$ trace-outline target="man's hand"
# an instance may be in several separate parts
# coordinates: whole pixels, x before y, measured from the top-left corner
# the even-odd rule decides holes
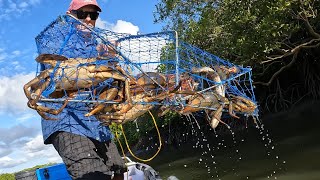
[[[108,59],[116,57],[118,53],[117,53],[116,49],[114,49],[118,46],[118,42],[114,41],[110,42],[115,45],[114,46],[115,48],[111,47],[110,45],[102,44],[97,45],[96,50],[97,48],[98,54],[98,56],[102,59]]]

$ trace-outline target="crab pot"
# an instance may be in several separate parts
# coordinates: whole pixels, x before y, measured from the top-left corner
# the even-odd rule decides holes
[[[112,73],[115,71],[120,74],[124,72],[128,76],[137,81],[142,79],[146,81],[143,91],[151,93],[151,97],[155,97],[159,94],[172,91],[179,87],[181,91],[190,91],[200,93],[214,94],[221,88],[221,95],[229,98],[237,96],[245,98],[256,104],[252,81],[252,71],[250,67],[243,67],[230,62],[189,44],[178,39],[178,34],[174,31],[133,35],[114,32],[97,28],[89,28],[69,16],[65,15],[59,17],[45,28],[36,38],[36,42],[39,54],[55,54],[63,56],[67,58],[80,58],[79,63],[75,65],[75,71],[80,67],[91,65],[100,66],[107,66],[112,69]],[[102,103],[115,103],[112,101],[108,102],[98,97],[104,88],[114,87],[115,78],[107,78],[102,81],[97,83],[92,83],[92,86],[81,89],[79,86],[77,96],[69,100],[81,103],[95,104],[98,101]],[[53,74],[58,70],[64,71],[57,66],[51,67],[51,65],[40,63],[38,70],[38,74],[45,69],[51,68],[53,72],[50,76],[52,83],[42,92],[40,101],[62,101],[66,100],[67,94],[58,98],[50,96],[56,89],[57,84],[63,85],[62,80],[67,79],[76,83],[81,80],[88,81],[95,81],[95,78],[81,79],[78,77],[67,77],[65,73],[61,73],[56,78]],[[133,102],[137,104],[151,104],[155,106],[178,107],[184,107],[188,106],[187,96],[183,94],[174,94],[169,97],[159,100],[153,100]],[[99,48],[101,44],[109,45],[118,56],[106,57]],[[80,59],[87,59],[89,58],[96,58],[95,62],[80,62]],[[212,79],[217,72],[221,76],[219,81]],[[252,112],[247,114],[258,116],[258,107]],[[198,107],[202,109],[216,110],[216,107]],[[132,96],[136,96],[136,91],[132,88]],[[120,66],[122,71],[116,68],[115,64]],[[159,80],[165,81],[159,84]],[[92,93],[94,89],[96,93]]]

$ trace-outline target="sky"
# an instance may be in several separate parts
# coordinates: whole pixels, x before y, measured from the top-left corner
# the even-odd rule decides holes
[[[5,173],[12,173],[41,164],[45,164],[51,162],[63,162],[52,146],[53,145],[44,145],[42,136],[40,116],[33,110],[28,108],[26,104],[27,100],[23,92],[23,85],[35,77],[37,65],[35,59],[38,55],[34,38],[51,22],[59,16],[64,14],[69,5],[70,0],[0,0],[0,107],[0,174]],[[135,34],[139,33],[144,34],[162,31],[162,25],[153,23],[154,18],[153,14],[157,0],[97,0],[102,10],[96,25],[101,28],[103,28],[117,32]]]

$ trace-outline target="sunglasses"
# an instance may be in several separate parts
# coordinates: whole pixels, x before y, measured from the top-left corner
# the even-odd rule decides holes
[[[99,14],[98,12],[89,12],[78,10],[76,11],[74,11],[77,16],[78,19],[86,19],[88,16],[89,15],[91,19],[92,20],[96,20],[98,18]]]

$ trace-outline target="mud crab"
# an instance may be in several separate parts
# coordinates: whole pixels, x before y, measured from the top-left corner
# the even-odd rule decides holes
[[[152,96],[167,89],[163,86],[167,86],[166,78],[163,74],[154,72],[145,72],[145,73],[137,75],[136,79],[129,84],[124,84],[123,86],[119,83],[113,87],[120,87],[118,88],[106,88],[99,97],[100,100],[109,101],[114,101],[116,97],[120,97],[115,101],[123,103],[118,113],[126,113],[132,109],[130,108],[137,108],[131,103],[133,97],[137,101],[141,101],[136,98],[144,98],[147,96]],[[110,110],[110,105],[107,105],[103,103],[96,106],[96,107],[84,116],[90,116],[99,113],[103,114],[109,112],[105,110]],[[128,99],[129,98],[124,98],[123,93],[125,92],[133,96],[132,98]],[[144,99],[149,101],[149,98]],[[109,108],[105,109],[108,106]]]
[[[97,115],[97,117],[104,125],[108,125],[112,122],[114,122],[118,124],[122,124],[128,122],[128,121],[132,121],[141,116],[156,106],[156,104],[151,102],[159,102],[164,99],[171,93],[174,93],[172,92],[163,92],[157,95],[152,95],[150,96],[143,93],[138,94],[132,97],[134,102],[133,106],[129,107],[127,103],[117,104],[119,105],[113,105],[113,109],[108,109],[114,112],[109,112],[105,114],[99,115]]]
[[[194,92],[194,95],[190,96],[186,96],[186,105],[181,109],[177,112],[183,115],[188,115],[192,113],[197,111],[204,110],[207,115],[209,119],[209,123],[212,128],[216,128],[220,122],[225,124],[221,119],[222,113],[227,106],[229,114],[233,117],[240,118],[233,113],[235,112],[239,112],[252,114],[257,107],[254,102],[249,99],[239,96],[233,96],[229,100],[226,96],[226,84],[223,84],[223,81],[229,78],[233,74],[239,72],[239,68],[235,67],[228,68],[222,65],[220,66],[213,66],[213,68],[209,67],[192,68],[191,72],[196,74],[200,74],[201,76],[207,78],[215,83],[210,86],[202,91]],[[217,109],[215,110],[209,110],[211,109]]]
[[[119,65],[115,64],[112,66],[104,64],[100,64],[96,63],[97,59],[93,58],[67,58],[59,55],[45,54],[40,54],[36,59],[37,62],[42,63],[50,67],[44,70],[40,74],[30,81],[24,85],[24,92],[29,101],[28,102],[29,107],[36,110],[43,118],[48,119],[52,119],[44,115],[47,113],[55,115],[59,114],[66,105],[68,100],[66,100],[63,106],[58,110],[54,110],[37,104],[38,100],[41,98],[42,92],[48,88],[49,86],[53,86],[55,92],[71,91],[73,94],[82,89],[94,87],[95,86],[109,78],[111,78],[125,82],[128,86],[131,77],[125,74],[125,72]],[[131,99],[129,93],[126,93],[128,99]],[[68,98],[72,98],[72,94],[71,96]]]
[[[246,113],[252,115],[256,109],[257,108],[257,104],[248,98],[241,96],[237,96],[231,95],[230,98],[231,96],[229,103],[226,105],[228,105],[229,113],[232,116],[236,118],[240,118],[233,113],[234,111],[240,113]]]

